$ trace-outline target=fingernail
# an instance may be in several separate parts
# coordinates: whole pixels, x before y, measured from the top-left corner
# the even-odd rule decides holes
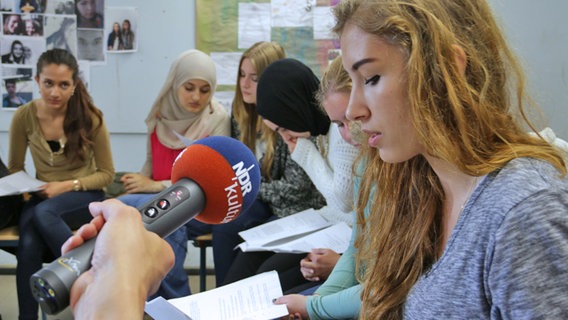
[[[273,301],[272,302],[274,303],[278,300],[275,298],[271,300]]]

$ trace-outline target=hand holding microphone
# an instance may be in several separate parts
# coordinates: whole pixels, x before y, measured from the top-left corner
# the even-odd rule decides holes
[[[147,296],[156,291],[161,281],[173,265],[175,257],[169,244],[156,234],[145,229],[140,214],[135,208],[128,206],[117,200],[112,199],[104,202],[95,202],[90,204],[89,208],[95,218],[90,223],[83,226],[62,246],[63,253],[80,246],[83,242],[97,236],[94,253],[91,261],[92,266],[76,280],[70,293],[70,304],[76,317],[96,319],[111,319],[113,314],[118,314],[125,319],[142,319],[144,304]]]
[[[139,208],[143,223],[146,229],[155,233],[161,237],[165,237],[195,217],[204,223],[223,223],[231,221],[248,208],[254,202],[260,183],[260,170],[254,154],[238,140],[226,137],[209,137],[197,141],[185,149],[175,161],[172,170],[172,186],[162,191],[153,199]],[[60,312],[69,304],[69,292],[76,279],[91,266],[91,261],[96,237],[67,253],[33,275],[30,282],[34,296],[46,313],[53,314]],[[138,263],[153,263],[147,259]],[[132,266],[132,272],[136,272],[136,266]],[[129,254],[127,248],[125,254]]]

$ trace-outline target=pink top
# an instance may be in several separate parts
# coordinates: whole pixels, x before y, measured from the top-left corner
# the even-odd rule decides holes
[[[153,180],[158,181],[167,180],[171,180],[171,172],[173,164],[178,155],[184,150],[184,148],[178,149],[171,149],[165,146],[160,142],[158,138],[155,129],[151,135],[150,140],[151,138],[152,162],[152,176]]]

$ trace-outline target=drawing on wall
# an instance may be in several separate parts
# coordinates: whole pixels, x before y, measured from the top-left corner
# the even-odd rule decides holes
[[[137,51],[138,21],[139,21],[138,12],[135,7],[108,7],[106,10],[106,24],[105,28],[106,40],[106,45],[105,50],[109,53],[125,53]]]
[[[60,48],[68,51],[77,57],[77,27],[76,16],[72,15],[47,15],[44,17],[44,21],[45,28],[44,32],[46,45],[46,49]]]
[[[243,51],[258,41],[275,41],[283,46],[288,57],[295,58],[302,61],[312,69],[316,75],[321,75],[327,66],[330,58],[339,52],[339,41],[329,30],[333,22],[331,8],[340,0],[254,0],[243,2],[231,0],[210,1],[206,0],[196,0],[196,34],[196,48],[210,54],[216,65],[218,71],[218,87],[215,96],[219,96],[224,92],[234,92],[239,59]]]

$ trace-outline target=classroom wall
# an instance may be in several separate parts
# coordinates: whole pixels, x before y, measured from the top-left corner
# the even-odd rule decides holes
[[[140,18],[137,38],[139,42],[138,53],[109,55],[105,66],[92,66],[91,71],[90,91],[97,105],[103,110],[111,135],[111,142],[116,171],[139,171],[144,161],[146,144],[144,119],[167,74],[170,63],[179,53],[195,46],[195,0],[173,1],[149,1],[125,0],[107,0],[106,6],[133,6],[138,7]],[[562,0],[489,0],[502,24],[513,47],[522,59],[526,69],[531,92],[544,111],[544,115],[549,121],[548,125],[564,140],[568,140],[568,19],[564,16],[568,9],[568,1]],[[7,160],[8,152],[8,130],[12,112],[0,111],[0,157]],[[26,167],[30,173],[34,174],[32,162],[28,159]],[[193,250],[190,254],[193,266],[197,261],[197,254]],[[0,265],[3,258],[0,253]],[[212,266],[210,258],[208,264]]]
[[[139,15],[137,40],[139,45],[136,53],[108,54],[106,65],[99,66],[93,65],[90,70],[89,90],[97,106],[102,110],[110,132],[115,168],[124,171],[138,171],[143,163],[146,143],[144,135],[146,131],[144,120],[167,75],[171,61],[182,52],[195,46],[195,1],[153,1],[140,5],[141,1],[133,0],[106,0],[106,7],[136,7]],[[13,112],[0,110],[0,157],[7,160],[8,152],[8,132]],[[33,167],[30,160],[25,167],[33,173]]]
[[[137,7],[140,15],[138,32],[139,52],[128,54],[109,54],[105,66],[91,66],[90,90],[96,103],[103,111],[110,131],[116,170],[121,171],[132,171],[139,170],[143,163],[145,144],[145,130],[144,119],[166,76],[170,63],[179,53],[195,46],[195,1],[152,1],[152,5],[141,5],[139,0],[106,0],[107,7]],[[565,119],[568,119],[568,21],[563,14],[568,11],[568,2],[563,0],[534,1],[530,0],[489,0],[506,31],[507,35],[515,50],[523,60],[527,73],[531,92],[536,100],[541,106],[548,123],[560,137],[568,141],[568,126]],[[8,151],[8,129],[13,112],[0,110],[0,157],[6,160]],[[27,169],[34,172],[30,161]]]
[[[568,1],[562,0],[546,0],[542,1],[524,0],[489,0],[505,31],[512,48],[519,55],[523,62],[532,96],[542,109],[550,127],[555,131],[556,135],[568,141],[568,20],[565,15],[568,10]]]

